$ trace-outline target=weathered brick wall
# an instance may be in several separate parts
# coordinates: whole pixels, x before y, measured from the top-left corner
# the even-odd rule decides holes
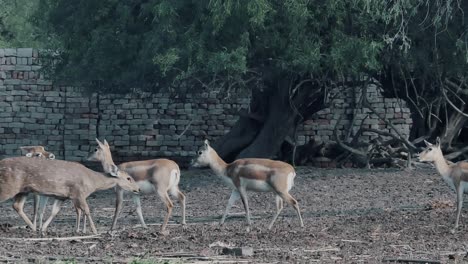
[[[62,159],[83,161],[95,146],[94,138],[107,139],[114,148],[115,162],[158,157],[187,158],[193,154],[203,138],[214,139],[228,132],[237,119],[237,113],[239,109],[248,107],[249,97],[241,95],[225,98],[213,93],[178,96],[167,94],[136,93],[123,95],[88,94],[75,87],[55,85],[40,74],[39,53],[32,49],[0,49],[0,157],[20,155],[19,146],[26,145],[42,145]],[[301,126],[298,135],[299,144],[305,143],[312,137],[320,141],[328,141],[333,139],[332,134],[338,119],[343,116],[342,122],[338,126],[340,135],[345,135],[349,129],[357,130],[369,109],[353,109],[353,95],[348,91],[336,97],[332,102],[332,107],[321,111]],[[380,113],[391,120],[403,135],[408,135],[411,122],[409,112],[404,103],[394,99],[383,99],[376,87],[369,87],[368,92],[369,100]],[[363,122],[367,127],[389,130],[387,126],[373,114]],[[356,115],[356,124],[350,128],[353,111]]]

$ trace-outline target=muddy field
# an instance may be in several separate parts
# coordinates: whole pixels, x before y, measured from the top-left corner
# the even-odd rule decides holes
[[[13,210],[10,201],[0,204],[0,262],[28,262],[45,263],[69,259],[79,262],[116,263],[140,260],[159,263],[211,262],[298,263],[390,263],[395,259],[430,260],[434,263],[459,263],[468,262],[468,221],[465,208],[459,231],[453,235],[450,231],[455,221],[454,195],[431,167],[412,171],[390,170],[356,170],[300,168],[291,194],[299,201],[304,219],[305,228],[300,228],[298,219],[293,209],[287,205],[271,232],[266,228],[275,210],[275,200],[272,194],[249,193],[251,211],[253,218],[253,231],[246,232],[242,203],[238,201],[232,210],[233,214],[222,228],[217,224],[229,198],[230,192],[209,170],[187,171],[182,174],[181,189],[187,196],[187,229],[183,229],[178,224],[180,217],[180,209],[177,202],[169,229],[170,233],[165,236],[158,233],[165,211],[161,201],[155,196],[143,196],[142,201],[145,219],[150,226],[146,229],[138,228],[139,223],[130,196],[127,197],[117,232],[108,233],[113,213],[114,195],[112,191],[99,192],[88,199],[99,233],[99,237],[59,241],[55,240],[45,240],[24,227],[24,223]],[[47,238],[73,236],[75,212],[68,201],[50,227]],[[225,247],[244,247],[246,255],[238,257],[222,253]],[[32,215],[32,199],[28,199],[26,214]],[[253,255],[249,255],[249,248],[253,249]]]

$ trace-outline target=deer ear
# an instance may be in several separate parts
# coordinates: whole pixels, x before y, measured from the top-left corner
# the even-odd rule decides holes
[[[51,153],[50,153],[48,157],[48,158],[52,160],[53,159],[55,159],[55,155]]]
[[[107,141],[106,140],[105,138],[104,140],[104,145],[108,147],[109,147],[109,145]]]
[[[428,142],[429,141],[424,140],[424,144],[425,143],[427,147],[430,147],[434,145]]]
[[[209,142],[206,138],[204,141],[204,144],[207,148],[209,146]]]
[[[436,140],[436,146],[439,147],[440,147],[440,137],[437,137]]]
[[[118,177],[119,168],[114,164],[112,164],[110,168],[110,174],[111,176]]]
[[[100,139],[95,138],[97,139],[95,139],[99,146],[102,147],[103,145],[103,143],[98,140]]]

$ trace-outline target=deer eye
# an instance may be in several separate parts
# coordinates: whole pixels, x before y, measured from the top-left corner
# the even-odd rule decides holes
[[[129,181],[131,181],[131,178],[129,177],[126,179]]]
[[[98,148],[95,148],[95,152],[99,151],[98,150]]]
[[[432,148],[427,149],[430,151],[432,151]]]
[[[202,153],[202,151],[198,151],[198,155],[201,155]]]

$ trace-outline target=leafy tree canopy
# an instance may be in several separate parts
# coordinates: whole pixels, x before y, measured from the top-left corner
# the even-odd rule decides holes
[[[367,24],[372,21],[372,15],[365,11],[365,1],[305,1],[237,0],[185,1],[151,0],[126,1],[108,0],[95,1],[89,0],[68,1],[62,0],[41,0],[35,22],[45,31],[41,35],[58,41],[46,42],[49,48],[60,51],[60,62],[56,67],[58,76],[86,82],[101,80],[106,89],[123,90],[133,87],[156,89],[167,87],[179,87],[181,83],[198,84],[203,87],[232,88],[245,87],[251,78],[267,67],[270,71],[322,76],[347,75],[360,73],[364,71],[378,71],[382,65],[379,61],[379,55],[385,44],[380,34]]]
[[[38,0],[0,0],[0,48],[25,48],[38,47],[37,38],[34,25],[29,21],[38,4]]]

